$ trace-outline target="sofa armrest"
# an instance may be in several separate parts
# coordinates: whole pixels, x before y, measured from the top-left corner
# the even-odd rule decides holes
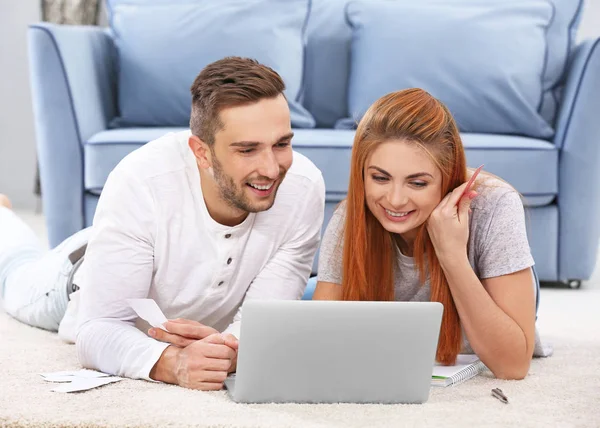
[[[594,268],[600,237],[600,120],[598,114],[600,110],[600,39],[586,41],[578,46],[570,62],[568,75],[557,123],[554,143],[560,148],[559,167],[559,192],[557,201],[559,210],[558,280],[577,279],[588,280]]]
[[[28,32],[30,76],[38,155],[44,207],[50,244],[53,247],[84,226],[83,203],[84,186],[83,181],[83,143],[94,134],[107,128],[108,123],[116,115],[116,77],[115,68],[116,52],[112,38],[104,28],[87,26],[66,26],[44,23],[30,26]]]

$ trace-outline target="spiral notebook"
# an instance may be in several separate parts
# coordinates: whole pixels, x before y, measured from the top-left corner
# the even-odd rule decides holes
[[[460,354],[457,358],[456,364],[452,366],[444,366],[436,363],[433,369],[431,386],[445,387],[453,385],[457,385],[477,375],[486,369],[486,367],[479,359],[477,355],[465,354]]]

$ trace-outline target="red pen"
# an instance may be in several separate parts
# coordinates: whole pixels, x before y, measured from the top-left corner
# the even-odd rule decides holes
[[[482,169],[484,165],[481,165],[481,166],[477,168],[468,182],[466,186],[464,191],[459,200],[460,201],[465,194],[467,194],[479,173]]]

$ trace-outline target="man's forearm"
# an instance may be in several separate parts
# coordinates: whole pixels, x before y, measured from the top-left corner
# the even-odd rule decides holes
[[[134,326],[127,323],[113,320],[90,320],[79,327],[76,343],[78,358],[83,367],[96,370],[115,375],[135,379],[151,379],[148,374],[168,345],[150,338]]]
[[[150,372],[150,379],[172,384],[177,384],[176,367],[178,355],[181,349],[174,346],[168,346],[164,351]]]

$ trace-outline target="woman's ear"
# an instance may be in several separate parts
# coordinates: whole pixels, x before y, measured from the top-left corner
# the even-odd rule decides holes
[[[195,135],[191,135],[188,140],[188,144],[196,159],[198,166],[203,169],[208,169],[212,167],[211,152],[209,146],[205,142]]]

